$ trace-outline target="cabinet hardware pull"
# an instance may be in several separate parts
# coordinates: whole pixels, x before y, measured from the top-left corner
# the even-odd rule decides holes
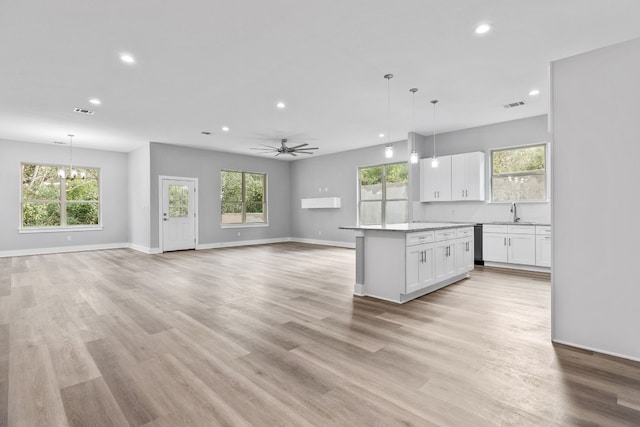
[[[436,191],[434,191],[434,200],[436,197]]]
[[[504,245],[506,246],[507,245],[506,238],[505,236],[504,241]]]
[[[511,238],[509,238],[509,246],[511,246]]]
[[[465,190],[465,197],[468,197],[468,190]]]
[[[464,197],[464,190],[461,190],[461,196]]]
[[[544,239],[551,239],[551,236],[545,236]]]

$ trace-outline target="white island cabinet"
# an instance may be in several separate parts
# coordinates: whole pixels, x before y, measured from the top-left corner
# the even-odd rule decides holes
[[[473,258],[473,226],[469,224],[431,223],[417,223],[384,226],[357,226],[340,228],[356,230],[356,283],[354,287],[354,295],[369,296],[399,303],[403,303],[465,278],[474,267]]]

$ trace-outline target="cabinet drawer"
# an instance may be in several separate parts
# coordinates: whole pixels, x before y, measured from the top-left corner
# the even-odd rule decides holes
[[[456,237],[458,238],[462,238],[469,237],[473,236],[473,231],[474,231],[472,227],[467,227],[469,228],[461,228],[457,229],[457,232]]]
[[[507,226],[508,230],[508,234],[535,234],[535,230],[536,226],[532,225],[509,225]]]
[[[408,233],[406,236],[406,246],[411,246],[426,243],[430,243],[434,241],[434,231],[425,231],[423,232]]]
[[[484,224],[483,227],[483,232],[494,233],[507,233],[507,225],[488,224]]]
[[[536,228],[535,233],[538,235],[551,235],[551,227],[549,226],[536,226]]]
[[[456,231],[455,227],[450,229],[436,230],[435,233],[435,241],[441,241],[445,240],[454,239],[456,236]]]

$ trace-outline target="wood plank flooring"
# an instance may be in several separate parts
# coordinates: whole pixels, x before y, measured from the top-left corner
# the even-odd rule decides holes
[[[397,426],[587,425],[640,426],[640,364],[550,343],[550,281],[478,268],[469,279],[403,305],[353,296],[354,250],[290,243],[148,255],[125,249],[0,259],[0,426]]]

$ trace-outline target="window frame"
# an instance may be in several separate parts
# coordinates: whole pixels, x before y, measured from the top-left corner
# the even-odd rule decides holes
[[[259,227],[269,227],[268,201],[268,174],[265,172],[259,172],[225,169],[220,169],[220,206],[220,228],[236,228]],[[224,172],[239,173],[241,174],[241,183],[242,201],[240,202],[242,207],[242,222],[234,223],[223,223],[222,220],[223,211],[222,207],[223,201],[223,184],[222,175]],[[263,176],[263,208],[265,219],[263,222],[247,222],[246,219],[247,212],[246,187],[246,174]]]
[[[85,231],[96,231],[103,230],[103,224],[102,201],[103,197],[102,190],[102,171],[100,167],[76,165],[73,169],[91,169],[97,171],[98,191],[98,197],[97,201],[83,201],[86,203],[97,203],[98,207],[98,224],[86,224],[70,225],[66,223],[67,219],[67,203],[72,204],[80,204],[84,202],[73,200],[69,202],[66,198],[66,185],[67,177],[63,178],[57,177],[60,184],[60,194],[58,199],[46,200],[29,200],[25,201],[23,190],[23,166],[28,165],[43,166],[58,169],[62,168],[66,169],[70,166],[66,165],[36,162],[20,162],[19,169],[19,201],[18,205],[19,215],[18,233],[22,234],[52,232]],[[54,226],[24,226],[24,206],[25,202],[48,203],[58,203],[60,207],[60,225]]]
[[[489,164],[488,170],[489,192],[489,203],[502,204],[510,204],[514,202],[527,204],[528,203],[549,203],[550,199],[550,148],[548,142],[536,142],[536,143],[514,146],[490,149],[488,158]],[[544,182],[545,193],[543,199],[519,200],[498,201],[494,200],[494,189],[493,180],[494,176],[493,169],[493,156],[494,152],[506,151],[529,148],[541,146],[544,148],[545,169],[543,173],[517,172],[506,174],[500,174],[496,176],[512,175],[510,176],[533,175],[544,175],[545,183]]]
[[[361,207],[362,203],[381,203],[381,224],[364,224],[364,226],[371,225],[386,225],[386,206],[387,202],[400,201],[407,201],[407,209],[410,209],[409,199],[410,200],[410,178],[409,171],[410,165],[406,162],[395,162],[391,163],[385,163],[357,167],[357,216],[356,221],[358,225],[362,225],[360,219]],[[397,198],[387,199],[387,166],[404,165],[407,167],[407,198],[399,199]],[[377,167],[382,167],[382,197],[378,200],[362,200],[361,193],[362,188],[361,181],[361,170],[364,169],[374,168]]]

